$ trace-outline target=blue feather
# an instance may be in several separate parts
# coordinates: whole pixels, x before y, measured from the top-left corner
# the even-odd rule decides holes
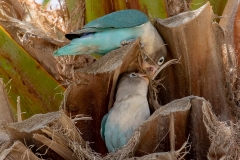
[[[119,82],[116,95],[116,99],[110,111],[103,119],[101,125],[101,134],[105,142],[109,152],[112,152],[119,148],[120,148],[127,144],[128,140],[130,139],[133,134],[135,129],[139,127],[150,115],[149,107],[147,99],[148,80],[144,79],[144,75],[139,74],[135,73],[127,74],[122,76]]]
[[[95,20],[88,23],[82,29],[77,31],[73,33],[66,34],[65,37],[71,40],[70,44],[67,45],[54,52],[55,56],[67,55],[86,54],[94,54],[103,55],[109,52],[122,46],[122,42],[132,41],[141,36],[144,31],[142,25],[148,22],[148,18],[143,12],[136,10],[131,9],[127,10],[122,10],[108,14]]]
[[[138,26],[148,22],[148,18],[145,14],[138,10],[128,9],[130,10],[122,10],[108,14],[95,20],[90,22],[83,27],[84,28],[128,28]]]
[[[100,133],[103,140],[105,141],[105,133],[104,135],[105,131],[105,125],[109,114],[110,113],[106,114],[103,118],[101,122],[101,129]]]
[[[132,28],[114,29],[110,29],[99,32],[87,34],[80,38],[76,38],[72,40],[69,44],[61,48],[55,52],[54,53],[55,56],[67,55],[86,54],[94,54],[94,53],[98,54],[103,55],[114,49],[121,47],[121,42],[138,38],[141,34],[143,32],[141,27],[136,27]]]
[[[140,11],[131,9],[127,10],[122,10],[108,14],[104,16],[92,21],[85,25],[82,29],[65,35],[66,38],[70,40],[74,39],[75,38],[79,38],[86,33],[100,32],[104,30],[112,29],[127,28],[135,27],[143,24],[147,22],[148,22],[148,18],[145,14]]]

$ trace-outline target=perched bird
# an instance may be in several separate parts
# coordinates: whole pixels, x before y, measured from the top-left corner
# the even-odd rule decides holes
[[[108,151],[112,152],[121,147],[125,145],[133,134],[134,130],[140,126],[150,115],[150,111],[147,99],[147,94],[149,81],[145,74],[133,73],[123,75],[120,80],[118,86],[116,95],[116,99],[113,106],[109,112],[109,113],[104,116],[101,123],[101,130],[100,132],[102,137],[106,144]]]
[[[140,37],[140,41],[144,52],[144,60],[143,69],[149,72],[155,72],[164,62],[165,58],[167,54],[166,48],[163,41],[161,37],[155,28],[148,19],[146,15],[140,11],[131,9],[126,10],[122,10],[108,14],[95,20],[88,23],[82,29],[75,32],[64,35],[71,41],[71,43],[61,48],[54,53],[55,56],[68,55],[91,54],[105,55],[108,52],[118,48],[131,42]]]

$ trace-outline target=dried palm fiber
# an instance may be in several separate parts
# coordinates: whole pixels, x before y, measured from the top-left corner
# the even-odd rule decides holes
[[[22,142],[18,141],[16,141],[10,148],[6,149],[2,152],[0,154],[0,159],[3,160],[17,159],[20,160],[42,160],[36,156],[31,150],[31,149],[26,147]]]
[[[78,158],[83,160],[86,159],[96,159],[96,160],[101,158],[99,154],[93,151],[89,146],[88,142],[85,142],[82,138],[80,134],[80,132],[77,127],[76,128],[74,121],[75,121],[80,120],[89,120],[92,118],[88,117],[79,117],[77,116],[73,121],[62,112],[61,113],[61,117],[58,119],[62,126],[62,127],[55,129],[54,128],[54,132],[57,132],[58,134],[62,134],[63,137],[65,137],[65,141],[69,142],[68,143],[68,147],[71,148],[71,149]],[[54,133],[53,134],[54,136]]]
[[[174,150],[169,152],[155,153],[151,154],[141,157],[135,157],[127,159],[128,160],[150,160],[148,159],[155,160],[180,160],[184,159],[184,156],[189,153],[188,152],[190,147],[190,146],[186,141],[181,148],[179,150],[175,151]]]
[[[213,159],[239,159],[240,157],[240,151],[239,130],[239,124],[233,124],[231,121],[227,122],[223,122],[219,121],[215,115],[213,114],[210,103],[206,102],[204,102],[202,107],[203,115],[204,113],[203,120],[203,121],[207,129],[211,141],[211,145],[209,149],[208,155],[208,159],[212,160]]]
[[[166,5],[167,7],[167,11],[169,16],[173,16],[178,14],[182,12],[186,12],[186,11],[190,10],[188,4],[190,2],[183,0],[168,0],[164,3],[168,4]]]
[[[24,13],[24,9],[22,7],[20,2],[19,1],[9,0],[3,0],[3,3],[4,1],[7,5],[11,6],[12,10],[11,9],[11,13],[14,17],[15,18],[22,19],[22,17]]]
[[[58,157],[63,153],[73,153],[65,156],[71,157],[66,159],[74,159],[74,156],[80,159],[91,159],[99,157],[97,153],[93,152],[85,141],[81,138],[80,133],[75,126],[75,121],[80,120],[89,120],[89,117],[78,116],[72,120],[68,117],[61,111],[57,112],[53,112],[45,114],[39,114],[35,115],[28,119],[19,123],[9,123],[11,124],[2,123],[1,127],[8,135],[11,140],[18,140],[28,146],[33,144],[32,150],[35,154],[41,157],[48,157],[54,156]],[[49,141],[55,144],[53,145],[49,145]],[[56,146],[63,146],[59,150]],[[44,148],[42,144],[46,145]]]
[[[235,121],[232,117],[232,119],[235,123],[240,117],[240,108],[239,110],[240,102],[240,82],[238,78],[239,74],[239,69],[238,65],[239,61],[239,57],[237,51],[238,45],[236,42],[234,45],[234,39],[238,34],[236,33],[237,29],[237,27],[233,25],[238,21],[237,14],[238,9],[239,1],[228,1],[225,7],[223,14],[222,14],[224,18],[221,18],[219,24],[224,32],[225,41],[223,45],[222,46],[222,51],[224,66],[225,79],[229,79],[229,82],[226,83],[226,90],[228,90],[228,92],[227,97],[230,104],[230,109],[232,112],[233,117],[237,117],[235,119]]]
[[[14,141],[19,141],[26,145],[27,147],[29,146],[33,146],[31,149],[34,151],[36,151],[38,147],[42,146],[41,145],[41,143],[39,143],[32,138],[32,135],[35,133],[41,133],[41,129],[48,124],[53,122],[53,121],[57,119],[57,118],[60,114],[57,112],[50,112],[52,113],[35,115],[28,119],[24,121],[17,123],[10,123],[2,122],[0,128],[1,126],[1,130],[2,130],[8,135],[12,145]],[[45,149],[39,152],[45,153],[46,147]]]
[[[84,25],[85,3],[83,0],[78,0],[80,1],[76,1],[74,6],[70,11],[69,8],[68,3],[63,1],[59,1],[60,5],[60,9],[54,10],[47,10],[41,7],[37,3],[36,6],[32,5],[32,1],[24,1],[25,7],[28,11],[25,15],[25,21],[30,23],[37,27],[45,33],[45,35],[55,40],[63,40],[64,44],[57,46],[61,47],[67,43],[69,43],[69,41],[65,39],[64,34],[67,33],[78,30],[80,28]],[[68,56],[54,57],[56,67],[57,71],[57,75],[53,75],[65,86],[68,86],[69,82],[73,80],[73,70],[75,69],[82,68],[94,62],[96,59],[88,55],[77,55],[75,56]],[[52,57],[52,53],[57,49],[55,47],[54,50],[49,53]],[[46,59],[43,60],[46,61]]]
[[[80,11],[78,12],[82,14],[77,14],[67,13],[66,6],[67,5],[63,4],[61,9],[56,11],[48,11],[44,9],[34,2],[29,0],[22,2],[22,5],[17,6],[24,10],[21,21],[15,17],[15,11],[13,7],[3,1],[0,2],[0,16],[1,14],[0,23],[2,27],[9,33],[16,42],[20,45],[36,60],[56,79],[60,82],[66,84],[66,80],[72,80],[73,78],[71,73],[72,69],[81,68],[93,62],[95,60],[90,56],[74,56],[73,58],[69,58],[69,56],[59,57],[55,57],[52,55],[54,51],[70,42],[64,39],[64,34],[68,32],[72,29],[79,27],[80,28],[83,24],[84,3],[79,2],[71,12]],[[73,21],[70,17],[76,15],[80,17],[79,22],[74,25],[70,25]],[[66,17],[70,16],[69,18]]]
[[[57,74],[57,68],[53,65],[56,63],[53,56],[52,55],[53,51],[57,49],[59,45],[61,46],[65,44],[67,44],[66,43],[59,41],[47,36],[42,30],[31,24],[27,22],[22,21],[15,18],[5,10],[11,10],[11,6],[7,6],[3,3],[5,2],[0,2],[0,16],[1,14],[0,22],[1,26],[7,31],[16,42],[20,45],[34,58],[50,73]],[[11,13],[14,12],[13,10]]]
[[[231,7],[235,6],[236,8],[233,9],[233,11],[236,11],[236,15],[230,17],[231,16],[227,16],[229,15],[227,14],[224,15],[229,17],[228,18],[229,19],[231,18],[232,21],[234,21],[233,26],[230,26],[231,28],[229,36],[234,43],[234,44],[233,48],[234,46],[236,57],[237,55],[238,68],[239,70],[240,58],[239,54],[240,48],[240,42],[239,44],[240,36],[240,25],[239,27],[240,13],[239,2],[240,1],[236,1],[239,3],[236,3],[232,5],[228,6]],[[236,98],[238,106],[239,109],[240,103],[240,86],[239,81],[236,85],[236,89],[235,94],[236,92]],[[235,2],[234,0],[233,3]],[[235,5],[236,4],[238,5]]]
[[[26,143],[26,145],[31,145],[34,143],[32,137],[33,133],[41,133],[41,129],[45,127],[47,125],[54,122],[60,115],[60,113],[58,112],[49,112],[51,113],[43,114],[39,114],[35,115],[28,119],[24,121],[17,123],[7,123],[3,121],[2,120],[1,126],[1,130],[8,134],[9,138],[14,141],[14,140],[18,140],[22,142],[22,143]]]
[[[62,84],[63,85],[67,87],[73,82],[71,81],[76,81],[74,74],[74,71],[78,69],[86,67],[96,61],[96,59],[90,55],[84,54],[83,55],[65,56],[54,57],[56,60],[56,65],[59,77]]]

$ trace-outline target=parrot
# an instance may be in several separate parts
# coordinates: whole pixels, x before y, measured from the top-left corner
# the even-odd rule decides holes
[[[116,99],[111,109],[103,118],[101,124],[101,128],[100,133],[102,138],[105,142],[107,148],[109,152],[113,152],[120,148],[126,144],[133,134],[135,129],[136,129],[145,121],[150,117],[150,112],[149,105],[147,99],[147,95],[149,80],[146,74],[142,74],[133,72],[131,73],[126,73],[122,75],[119,81],[116,94]]]
[[[102,56],[111,51],[115,49],[119,48],[132,42],[138,38],[140,38],[140,42],[143,53],[143,61],[142,66],[143,70],[150,74],[154,74],[159,67],[164,63],[167,53],[166,47],[161,37],[154,26],[151,23],[146,15],[142,12],[138,10],[132,9],[125,9],[127,10],[122,10],[111,13],[92,21],[88,23],[81,29],[77,31],[69,33],[64,36],[71,41],[68,45],[64,46],[53,53],[55,56],[70,55],[90,54]]]

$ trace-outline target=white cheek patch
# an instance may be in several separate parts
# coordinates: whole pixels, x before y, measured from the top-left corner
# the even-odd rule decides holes
[[[157,61],[159,62],[157,62],[159,66],[163,64],[165,59],[163,56]]]

